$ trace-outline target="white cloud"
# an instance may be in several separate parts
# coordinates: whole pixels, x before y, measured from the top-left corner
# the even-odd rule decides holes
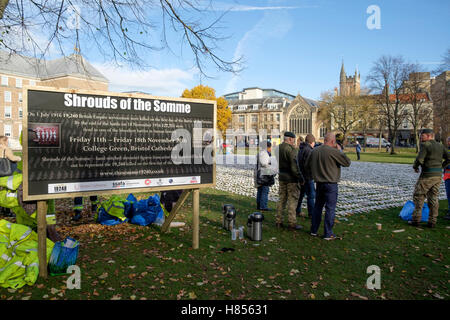
[[[140,91],[159,96],[167,96],[178,97],[182,95],[183,90],[192,86],[192,82],[198,71],[194,69],[189,71],[174,68],[170,69],[153,69],[146,71],[132,70],[128,68],[124,67],[121,68],[105,64],[97,64],[93,63],[94,67],[98,69],[109,81],[109,90],[118,92],[131,91]]]
[[[215,0],[210,9],[214,11],[226,11],[235,12],[258,11],[265,11],[288,10],[292,10],[296,9],[305,8],[318,7],[315,5],[308,5],[286,6],[279,6],[273,5],[265,6],[243,5],[235,3],[227,3],[216,1]]]
[[[289,14],[284,11],[277,12],[265,12],[262,18],[248,31],[244,35],[238,43],[235,50],[233,59],[236,60],[244,56],[244,62],[249,60],[249,56],[251,52],[259,52],[261,47],[266,43],[269,38],[282,38],[291,30],[293,23]],[[233,75],[231,79],[227,83],[225,91],[228,93],[234,92],[240,89],[237,85],[240,79],[239,75]]]

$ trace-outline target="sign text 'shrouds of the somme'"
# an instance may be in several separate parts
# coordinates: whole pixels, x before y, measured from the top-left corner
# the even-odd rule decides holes
[[[206,155],[211,148],[214,124],[214,104],[208,101],[204,103],[198,101],[166,98],[143,98],[108,95],[98,95],[52,91],[28,90],[27,103],[27,131],[24,136],[27,140],[28,196],[108,190],[142,188],[161,188],[178,185],[182,188],[213,183],[213,164]]]

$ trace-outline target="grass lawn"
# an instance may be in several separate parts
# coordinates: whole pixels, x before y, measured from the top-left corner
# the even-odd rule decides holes
[[[360,161],[365,162],[375,162],[388,163],[409,164],[413,164],[417,156],[416,152],[398,152],[392,155],[384,151],[380,152],[368,149],[366,152],[361,152],[360,157]],[[356,153],[353,149],[346,148],[345,152],[349,158],[353,161],[357,161],[357,157]]]
[[[66,283],[67,275],[50,277],[46,282],[40,277],[33,287],[26,286],[16,291],[0,288],[0,299],[121,299],[125,300],[156,299],[290,299],[450,299],[449,221],[442,219],[446,209],[447,201],[440,201],[440,215],[436,229],[410,227],[398,217],[399,209],[395,209],[348,216],[348,221],[337,219],[334,232],[344,239],[329,242],[322,239],[312,237],[307,233],[310,223],[309,219],[299,218],[299,222],[305,230],[294,232],[274,228],[274,212],[266,212],[263,224],[263,242],[253,242],[247,239],[232,241],[229,233],[222,229],[221,204],[232,203],[238,210],[237,225],[246,225],[247,215],[254,211],[255,199],[206,188],[201,192],[200,249],[192,250],[191,201],[187,201],[175,221],[187,222],[184,228],[172,228],[168,234],[160,234],[158,227],[142,227],[129,224],[107,227],[94,224],[60,227],[61,234],[75,236],[81,243],[77,264],[81,270],[81,290],[67,290]],[[366,289],[367,267],[377,265],[381,270],[381,290]],[[221,252],[221,248],[234,248],[234,251]],[[382,230],[377,230],[375,223],[382,223]],[[275,208],[276,203],[270,202],[271,208]],[[399,229],[405,229],[399,233],[392,232]]]

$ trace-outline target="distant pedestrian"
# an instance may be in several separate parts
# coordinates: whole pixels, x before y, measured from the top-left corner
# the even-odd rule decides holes
[[[450,220],[450,164],[449,164],[445,167],[444,172],[444,176],[445,186],[448,204],[448,208],[446,216],[443,219]],[[448,157],[450,157],[450,135],[447,139],[447,149]]]
[[[311,172],[307,169],[305,165],[307,160],[312,152],[315,145],[315,138],[313,134],[308,134],[305,138],[305,142],[301,146],[300,150],[299,150],[297,159],[300,171],[303,176],[305,181],[303,185],[301,185],[301,189],[296,211],[297,216],[301,215],[301,207],[303,199],[306,194],[307,200],[307,205],[308,217],[311,218],[313,212],[315,201],[315,190],[314,181],[312,177]]]
[[[300,147],[303,143],[304,145],[304,138],[301,136],[300,135],[297,139],[297,148],[301,149],[300,148]]]
[[[284,141],[279,147],[279,162],[278,160],[279,168],[279,200],[277,208],[276,221],[276,226],[279,228],[283,227],[283,212],[285,207],[287,206],[288,216],[288,226],[289,230],[298,230],[302,228],[296,221],[296,209],[298,201],[300,188],[299,187],[299,183],[303,183],[303,178],[298,169],[297,160],[298,150],[295,146],[295,135],[291,132],[284,132]]]
[[[324,138],[324,144],[314,149],[306,162],[306,168],[311,171],[312,177],[316,183],[316,195],[315,204],[312,217],[311,230],[311,235],[316,236],[321,223],[323,206],[325,206],[324,233],[324,240],[333,240],[337,238],[332,229],[334,225],[335,212],[338,196],[338,183],[340,179],[341,171],[341,166],[345,167],[349,167],[351,163],[350,159],[343,153],[340,144],[336,143],[336,137],[334,133],[328,133]]]
[[[360,160],[361,146],[359,142],[360,141],[356,141],[356,145],[355,147],[357,156],[357,160]]]
[[[433,131],[430,129],[424,129],[421,133],[420,138],[421,142],[420,151],[414,163],[413,168],[417,174],[419,171],[419,167],[421,167],[421,172],[418,180],[415,186],[413,197],[414,205],[414,210],[412,219],[409,223],[414,226],[419,226],[419,221],[421,220],[423,204],[426,197],[430,209],[427,227],[434,228],[436,224],[439,207],[439,202],[438,198],[439,194],[439,188],[441,183],[442,167],[446,168],[450,163],[450,156],[448,152],[442,144],[435,141]]]
[[[264,148],[257,155],[257,164],[255,170],[255,185],[257,189],[257,196],[256,200],[257,204],[257,209],[263,211],[271,211],[268,207],[268,197],[271,185],[274,185],[275,181],[276,169],[271,168],[271,150],[272,146],[270,142],[267,142],[267,146],[260,145]]]

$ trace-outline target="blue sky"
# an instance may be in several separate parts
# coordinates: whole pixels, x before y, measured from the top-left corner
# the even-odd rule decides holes
[[[111,91],[139,90],[162,96],[179,96],[185,88],[191,88],[201,83],[215,88],[218,96],[248,87],[272,88],[318,100],[322,91],[331,90],[338,85],[340,67],[343,59],[347,75],[353,74],[357,66],[361,74],[362,87],[373,62],[383,54],[402,55],[409,61],[422,63],[426,69],[434,68],[450,45],[450,0],[413,1],[409,0],[340,0],[295,1],[271,0],[230,0],[212,1],[220,14],[225,9],[229,10],[221,20],[222,33],[230,37],[219,44],[221,55],[228,60],[243,55],[245,68],[238,77],[209,68],[205,71],[214,79],[202,78],[194,67],[186,48],[183,54],[174,55],[166,51],[153,53],[147,57],[155,68],[144,72],[125,68],[121,70],[106,66],[96,55],[86,57],[92,62],[109,78]],[[371,15],[365,11],[371,4],[380,7],[381,28],[369,30],[366,22]],[[181,49],[174,47],[173,51],[179,53]]]

